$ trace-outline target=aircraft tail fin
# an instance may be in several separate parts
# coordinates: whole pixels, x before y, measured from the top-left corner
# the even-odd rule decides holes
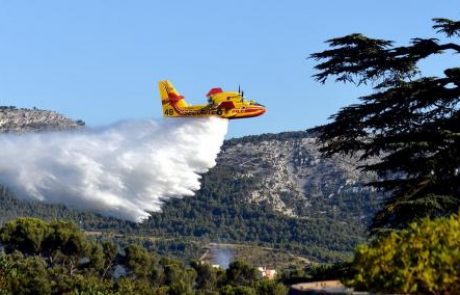
[[[163,110],[163,116],[177,116],[181,115],[177,112],[181,109],[179,108],[187,107],[187,103],[185,101],[183,96],[176,90],[171,82],[166,80],[159,81],[159,88],[160,94]]]

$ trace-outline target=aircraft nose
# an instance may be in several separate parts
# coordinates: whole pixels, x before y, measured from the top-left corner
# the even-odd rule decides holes
[[[259,108],[260,108],[259,115],[261,115],[265,113],[266,112],[266,108],[264,106],[260,105]]]
[[[258,106],[259,111],[258,109],[256,117],[257,116],[259,116],[264,114],[267,110],[264,106]]]

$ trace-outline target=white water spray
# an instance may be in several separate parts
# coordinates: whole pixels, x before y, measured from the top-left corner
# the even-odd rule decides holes
[[[150,217],[148,212],[160,211],[163,201],[167,199],[193,195],[200,187],[200,175],[212,168],[227,131],[228,120],[211,117],[195,119],[177,119],[120,123],[106,128],[95,130],[18,135],[0,135],[0,183],[15,191],[18,197],[38,200],[49,203],[60,203],[76,209],[89,209],[109,215],[138,222]]]

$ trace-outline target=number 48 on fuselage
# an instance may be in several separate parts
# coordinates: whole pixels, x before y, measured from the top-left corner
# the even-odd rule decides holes
[[[243,97],[243,93],[234,91],[228,91],[224,92],[221,88],[213,88],[207,93],[208,104],[202,105],[188,105],[184,98],[174,87],[170,81],[166,80],[159,81],[159,88],[163,111],[163,115],[166,117],[195,117],[218,116],[224,118],[231,119],[246,118],[259,116],[266,112],[265,107],[252,100],[248,100]]]

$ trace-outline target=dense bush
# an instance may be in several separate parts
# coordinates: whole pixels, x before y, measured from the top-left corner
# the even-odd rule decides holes
[[[358,289],[381,292],[400,293],[433,294],[457,294],[460,289],[460,215],[454,215],[446,218],[430,219],[426,218],[417,223],[412,223],[405,229],[392,232],[383,237],[378,238],[369,245],[362,245],[357,248],[352,268],[354,272],[354,277],[345,283]]]

